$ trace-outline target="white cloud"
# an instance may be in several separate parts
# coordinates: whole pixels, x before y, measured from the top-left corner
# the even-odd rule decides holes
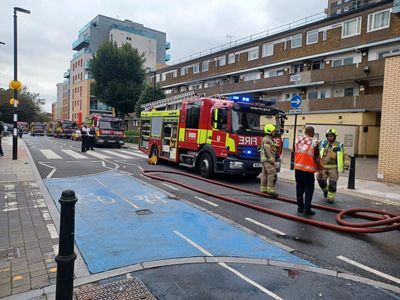
[[[65,1],[35,0],[1,0],[0,5],[0,41],[7,45],[0,45],[0,87],[5,88],[13,77],[13,7],[17,6],[30,10],[30,15],[18,13],[18,79],[28,86],[31,92],[39,93],[41,98],[46,98],[46,110],[51,112],[51,103],[56,101],[56,84],[63,81],[63,74],[69,67],[69,62],[74,52],[71,48],[71,43],[77,39],[79,30],[98,14],[121,19],[128,19],[154,29],[165,32],[171,44],[170,54],[173,61],[229,42],[227,35],[232,36],[232,41],[276,27],[323,11],[327,1],[315,0],[276,0],[220,0],[216,1],[208,0],[201,1],[175,0],[166,1],[162,0],[143,1],[139,0],[121,0],[117,1],[97,0],[78,1],[74,0]]]

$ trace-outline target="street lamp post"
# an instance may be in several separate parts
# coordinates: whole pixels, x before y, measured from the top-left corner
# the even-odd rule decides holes
[[[17,113],[18,93],[18,89],[14,88],[14,95],[13,116],[13,121],[14,126],[13,127],[13,144],[12,159],[15,160],[17,159],[17,147],[18,143],[17,136],[17,122],[18,118]],[[25,13],[30,15],[30,11],[22,8],[16,7],[14,7],[14,81],[17,82],[17,28],[17,12]]]

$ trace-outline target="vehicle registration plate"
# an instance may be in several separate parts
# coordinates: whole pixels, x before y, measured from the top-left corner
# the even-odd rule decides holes
[[[253,167],[256,168],[261,168],[262,166],[262,164],[260,163],[253,163]]]

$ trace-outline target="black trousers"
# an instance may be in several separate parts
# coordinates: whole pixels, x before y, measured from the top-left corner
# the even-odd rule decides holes
[[[89,137],[87,135],[83,134],[82,134],[81,138],[82,142],[81,147],[81,152],[86,152],[89,148],[89,144],[88,146],[89,141]]]
[[[2,139],[0,136],[0,156],[4,156],[4,155],[1,143]]]
[[[311,210],[311,204],[315,186],[314,172],[308,172],[296,169],[295,168],[296,191],[296,195],[298,207],[307,211]],[[303,197],[304,194],[304,199]]]

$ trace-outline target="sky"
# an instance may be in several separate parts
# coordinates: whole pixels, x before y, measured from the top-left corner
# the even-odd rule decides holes
[[[14,59],[13,52],[13,7],[20,7],[31,11],[31,14],[17,13],[18,35],[18,78],[31,92],[39,93],[39,97],[46,100],[45,110],[51,113],[51,103],[56,101],[57,93],[56,84],[63,81],[63,74],[68,68],[74,52],[71,45],[78,37],[78,31],[98,14],[123,20],[128,19],[142,24],[146,27],[165,32],[168,40],[171,44],[171,49],[167,51],[171,56],[172,61],[255,34],[322,12],[327,4],[327,0],[205,0],[201,1],[177,0],[119,0],[115,1],[103,0],[0,0],[0,39],[5,45],[0,44],[0,88],[7,88],[14,75],[13,66]]]

